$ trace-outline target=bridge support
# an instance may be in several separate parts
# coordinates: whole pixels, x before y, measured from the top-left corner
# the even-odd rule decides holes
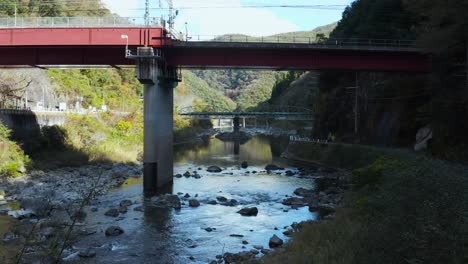
[[[144,153],[143,157],[144,163],[144,179],[143,184],[145,195],[152,195],[168,186],[170,187],[173,180],[173,90],[178,83],[173,79],[167,78],[169,74],[167,69],[165,69],[154,55],[153,48],[147,47],[138,47],[137,76],[140,82],[144,84]]]
[[[234,117],[233,122],[233,127],[234,133],[238,134],[240,130],[240,118],[238,117]]]

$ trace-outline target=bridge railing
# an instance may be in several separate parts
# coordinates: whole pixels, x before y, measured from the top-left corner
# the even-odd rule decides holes
[[[394,47],[415,47],[415,40],[383,39],[371,39],[349,38],[334,38],[318,39],[314,37],[297,36],[293,34],[290,35],[277,36],[257,37],[238,35],[227,35],[221,36],[199,35],[189,36],[186,40],[190,42],[201,42],[205,41],[214,42],[249,43],[282,43],[289,44],[293,43],[302,44],[312,44],[328,46],[361,46]]]
[[[270,114],[276,113],[280,113],[284,114],[284,113],[305,115],[305,114],[309,115],[313,115],[313,110],[304,107],[296,106],[271,105],[267,107],[263,107],[261,110],[249,111],[220,111],[215,109],[211,106],[207,105],[201,106],[190,106],[175,110],[180,115],[194,115],[201,114],[199,115],[222,114],[233,115],[244,114],[248,115],[250,113],[260,114],[262,112]]]
[[[140,27],[145,26],[145,19],[140,17],[117,17],[111,16],[113,17],[16,17],[0,18],[0,28],[65,28],[88,27]],[[151,17],[149,27],[164,26],[164,21],[160,18],[156,17]]]

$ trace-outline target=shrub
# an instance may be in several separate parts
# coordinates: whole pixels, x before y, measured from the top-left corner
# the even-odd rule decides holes
[[[385,158],[380,158],[371,164],[365,167],[353,170],[352,175],[352,182],[360,187],[367,185],[377,185],[381,181],[383,172],[389,170],[389,169],[398,167],[400,162],[398,160]]]
[[[15,177],[20,176],[22,172],[24,172],[25,168],[29,163],[29,158],[17,144],[9,139],[11,132],[9,129],[0,122],[0,177]]]

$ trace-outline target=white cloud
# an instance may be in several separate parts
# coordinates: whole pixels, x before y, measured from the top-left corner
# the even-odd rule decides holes
[[[294,31],[298,29],[296,25],[274,14],[267,9],[251,8],[204,8],[202,7],[218,6],[241,7],[240,0],[174,0],[174,7],[199,7],[194,9],[181,9],[176,20],[176,28],[181,31],[185,31],[185,22],[188,22],[189,31],[191,35],[220,35],[230,33],[246,34],[256,36],[269,35],[277,33]],[[143,16],[144,0],[127,1],[121,0],[104,0],[107,6],[114,12],[122,16]],[[157,1],[151,1],[152,8],[156,8]],[[152,15],[156,15],[156,11],[152,9]],[[166,1],[162,0],[163,4]]]

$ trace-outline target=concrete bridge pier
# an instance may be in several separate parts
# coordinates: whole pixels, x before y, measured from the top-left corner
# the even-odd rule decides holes
[[[240,129],[240,118],[236,116],[235,118],[234,116],[233,123],[233,127],[234,133],[239,133]]]
[[[140,82],[144,84],[144,153],[143,157],[144,163],[144,179],[143,184],[145,195],[152,195],[157,192],[171,189],[173,180],[173,90],[176,86],[178,82],[172,81],[164,75],[168,73],[163,70],[154,54],[153,48],[147,47],[138,47],[137,76]]]

